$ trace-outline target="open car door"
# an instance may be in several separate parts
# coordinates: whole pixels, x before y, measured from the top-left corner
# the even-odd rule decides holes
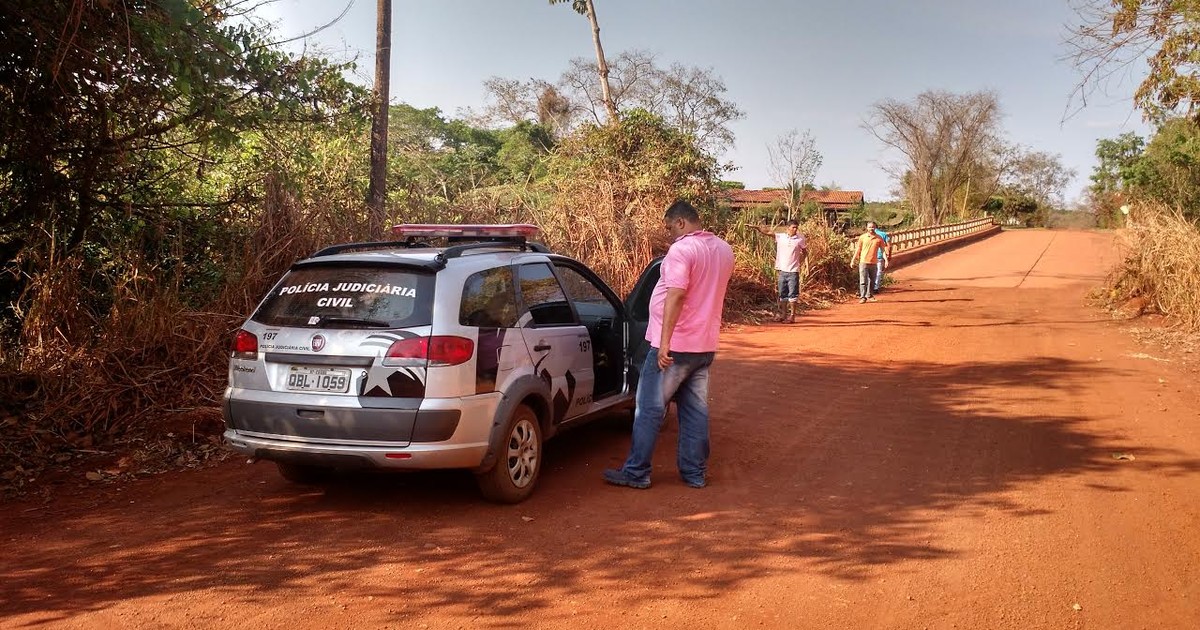
[[[627,372],[631,377],[629,381],[632,388],[636,384],[638,373],[649,349],[649,343],[645,340],[649,321],[649,309],[651,296],[660,276],[660,269],[663,257],[659,257],[652,260],[644,270],[625,301],[626,310],[630,317],[627,328],[626,337],[628,351],[626,356],[628,357]]]

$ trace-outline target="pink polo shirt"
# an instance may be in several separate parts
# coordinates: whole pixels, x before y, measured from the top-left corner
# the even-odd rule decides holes
[[[681,352],[715,352],[718,345],[718,336],[721,323],[723,303],[734,262],[734,254],[729,244],[710,232],[700,230],[680,237],[671,245],[660,267],[660,278],[653,291],[650,303],[650,317],[646,338],[654,348],[660,347],[665,300],[668,289],[674,288],[686,290],[681,311],[671,338],[670,350]]]

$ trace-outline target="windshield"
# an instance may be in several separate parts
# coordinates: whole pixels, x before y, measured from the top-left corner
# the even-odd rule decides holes
[[[431,321],[432,303],[435,276],[431,273],[406,268],[371,266],[300,266],[288,272],[265,299],[251,319],[268,326],[327,328],[397,328],[429,325]]]

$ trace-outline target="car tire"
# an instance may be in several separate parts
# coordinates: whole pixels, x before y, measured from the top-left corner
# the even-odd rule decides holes
[[[476,480],[481,493],[487,500],[498,503],[514,504],[525,500],[532,492],[540,473],[542,461],[542,432],[537,416],[529,406],[519,404],[510,417],[504,429],[495,464],[490,470],[476,474]]]
[[[275,462],[281,476],[285,479],[293,483],[307,485],[311,485],[323,483],[329,481],[332,476],[332,470],[325,467],[309,465]]]

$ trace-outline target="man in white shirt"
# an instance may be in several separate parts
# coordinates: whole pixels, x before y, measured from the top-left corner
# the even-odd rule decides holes
[[[776,258],[775,265],[779,295],[778,310],[775,321],[794,324],[796,303],[799,295],[800,269],[806,257],[806,241],[804,236],[798,232],[799,222],[791,219],[785,232],[776,232],[760,226],[754,226],[757,231],[766,236],[774,236],[776,240]]]

